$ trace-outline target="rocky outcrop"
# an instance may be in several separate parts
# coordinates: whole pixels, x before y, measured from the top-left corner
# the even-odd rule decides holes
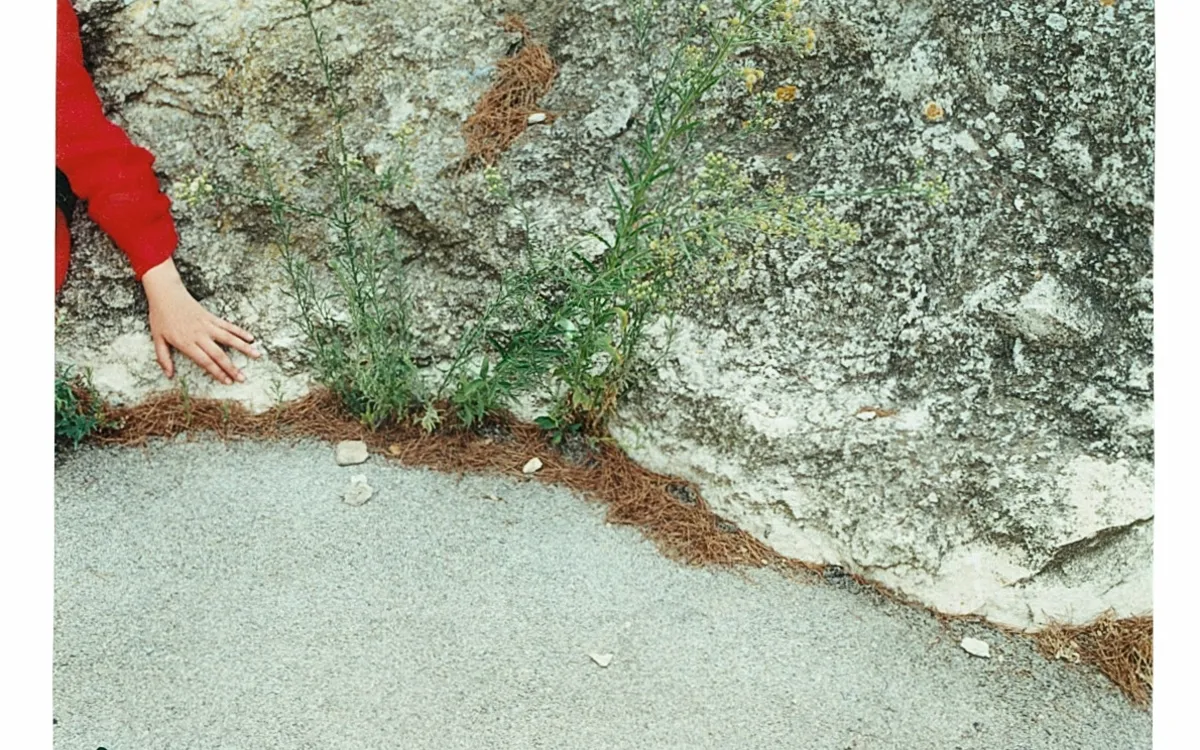
[[[1154,115],[1153,3],[1000,4],[979,2],[854,0],[808,5],[817,37],[816,55],[750,59],[774,84],[795,84],[799,95],[767,135],[721,140],[763,176],[786,174],[794,185],[835,192],[904,180],[918,159],[945,178],[952,195],[940,208],[895,198],[832,204],[863,229],[859,243],[834,249],[779,245],[758,256],[721,305],[698,304],[681,316],[672,352],[622,412],[616,434],[644,464],[697,480],[716,509],[787,555],[846,566],[944,612],[981,614],[1001,623],[1030,628],[1053,618],[1081,623],[1112,607],[1121,615],[1149,612],[1153,499],[1152,223]],[[99,88],[115,119],[158,156],[157,168],[175,200],[182,240],[177,259],[189,284],[208,306],[255,331],[268,357],[248,367],[249,384],[211,387],[193,370],[192,393],[238,398],[259,409],[309,388],[263,216],[249,209],[187,199],[196,174],[206,172],[233,183],[251,178],[243,146],[268,154],[300,197],[322,190],[303,180],[318,156],[328,115],[315,93],[312,45],[293,2],[77,0]],[[319,2],[337,69],[358,104],[348,130],[367,158],[388,160],[403,129],[415,127],[414,188],[388,210],[411,247],[420,334],[432,356],[448,349],[514,255],[522,237],[476,173],[458,176],[446,172],[465,152],[459,130],[513,39],[495,26],[501,3],[461,0],[395,3]],[[646,102],[646,69],[631,39],[626,5],[531,1],[525,15],[562,68],[545,105],[559,116],[550,125],[531,128],[507,153],[500,169],[551,239],[607,228],[605,181]],[[97,385],[112,397],[133,401],[165,386],[146,333],[144,302],[123,261],[103,236],[83,220],[75,222],[78,252],[62,301],[59,358],[94,367]],[[649,43],[666,45],[678,29],[677,4],[668,3]],[[717,131],[743,117],[736,96],[719,109]]]

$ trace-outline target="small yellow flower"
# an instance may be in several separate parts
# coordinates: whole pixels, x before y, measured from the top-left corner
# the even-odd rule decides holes
[[[944,109],[936,102],[931,101],[926,104],[923,110],[924,117],[931,122],[937,122],[942,120],[945,115]]]
[[[756,85],[764,78],[765,74],[762,70],[755,68],[743,68],[742,75],[747,87],[748,91],[753,92]]]
[[[795,101],[798,91],[797,86],[788,84],[775,89],[775,100],[778,102],[788,102]]]

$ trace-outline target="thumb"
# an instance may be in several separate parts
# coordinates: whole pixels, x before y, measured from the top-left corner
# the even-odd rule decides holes
[[[169,347],[165,340],[162,336],[155,336],[153,340],[155,348],[156,358],[165,375],[169,379],[173,377],[174,369]]]

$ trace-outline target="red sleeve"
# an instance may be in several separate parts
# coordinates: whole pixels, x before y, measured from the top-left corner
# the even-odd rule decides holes
[[[107,120],[91,79],[84,67],[78,20],[69,0],[58,0],[56,116],[56,165],[67,177],[73,192],[88,204],[88,212],[96,223],[130,259],[137,278],[170,257],[178,244],[169,198],[162,193],[152,167],[154,159],[150,152],[133,144],[120,128]]]

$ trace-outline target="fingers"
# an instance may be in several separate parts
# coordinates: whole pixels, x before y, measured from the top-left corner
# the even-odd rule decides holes
[[[235,335],[246,342],[252,343],[255,340],[253,335],[236,325],[218,317],[214,316],[214,321],[218,327]],[[249,356],[258,357],[257,351]]]
[[[249,343],[224,329],[222,329],[213,334],[213,339],[220,344],[237,350],[249,357],[257,359],[260,355]]]
[[[157,360],[165,375],[168,379],[172,378],[174,373],[173,363],[170,353],[170,349],[166,341],[160,336],[154,336],[153,341]]]
[[[156,357],[167,376],[172,378],[174,371],[169,349],[173,347],[192,360],[216,380],[226,385],[231,385],[235,382],[245,382],[245,376],[221,347],[225,346],[234,349],[253,359],[261,358],[261,354],[249,344],[253,341],[253,336],[241,328],[215,316],[208,315],[197,321],[198,326],[177,339],[167,334],[155,337]]]
[[[202,338],[194,342],[175,347],[201,367],[213,378],[227,385],[232,385],[234,381],[245,382],[245,376],[213,339]],[[227,333],[222,332],[212,335],[216,340],[228,339],[227,346],[250,348],[246,343]],[[166,360],[170,364],[169,353]],[[160,354],[160,365],[162,362],[162,355]],[[163,347],[167,346],[164,340]]]
[[[232,379],[230,375],[226,374],[213,358],[198,344],[194,343],[179,349],[215,379],[227,385],[232,385]],[[209,342],[211,346],[216,347]]]
[[[243,383],[245,377],[233,363],[224,350],[212,339],[206,338],[198,342],[200,347],[220,369],[221,373],[220,379],[227,385],[232,384],[233,379]]]

